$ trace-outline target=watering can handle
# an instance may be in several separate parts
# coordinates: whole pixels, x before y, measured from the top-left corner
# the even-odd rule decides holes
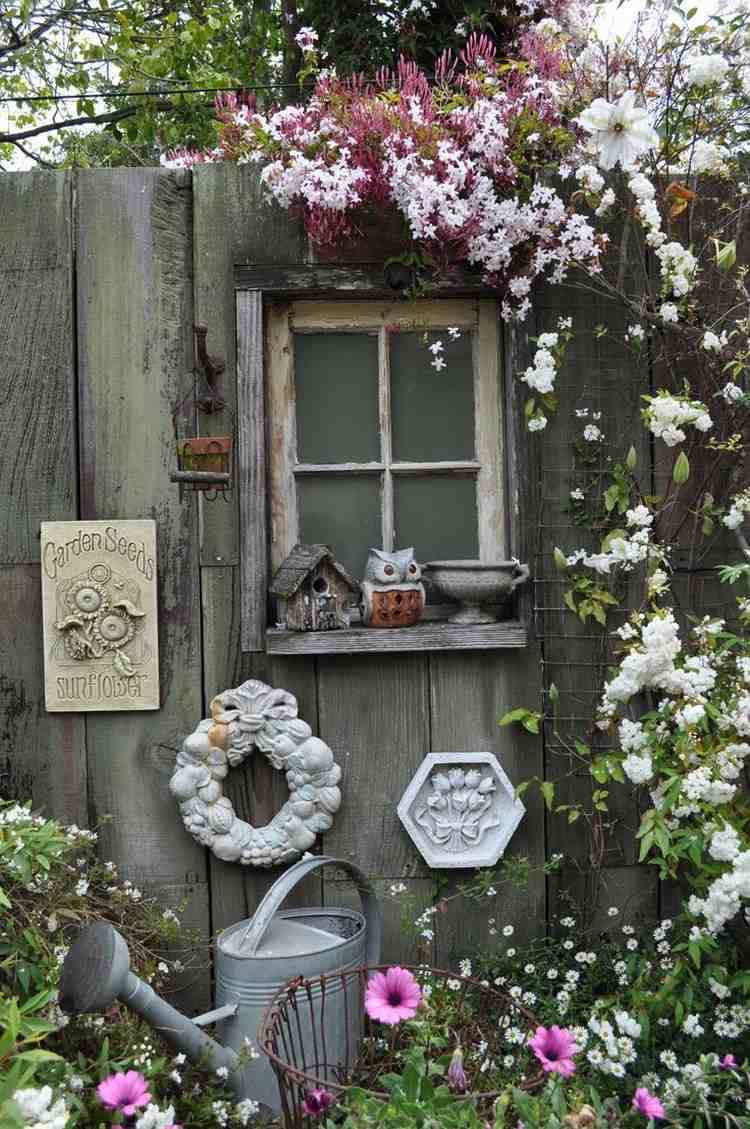
[[[358,867],[347,861],[326,856],[313,856],[299,861],[284,872],[262,899],[242,939],[242,954],[254,955],[275,914],[287,896],[300,880],[318,868],[328,865],[334,865],[346,871],[357,886],[366,922],[366,965],[371,966],[379,965],[382,936],[382,917],[374,887]]]

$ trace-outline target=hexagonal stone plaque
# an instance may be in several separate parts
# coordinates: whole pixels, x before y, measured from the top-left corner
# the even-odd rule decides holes
[[[470,753],[434,753],[426,756],[407,788],[397,808],[399,818],[422,856],[431,868],[467,868],[493,866],[501,856],[525,813],[525,806],[514,795],[514,788],[494,754],[487,752]]]

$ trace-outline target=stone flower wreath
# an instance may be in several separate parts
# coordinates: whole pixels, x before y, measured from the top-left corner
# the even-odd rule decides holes
[[[223,691],[210,702],[211,718],[200,721],[194,732],[184,740],[169,787],[178,801],[185,827],[198,842],[209,847],[218,858],[250,866],[265,867],[292,861],[311,848],[318,833],[329,830],[342,800],[338,786],[342,774],[327,743],[312,735],[311,727],[298,716],[296,698],[286,690],[272,688],[258,680],[250,680],[235,689]],[[257,828],[237,817],[230,800],[224,796],[222,783],[230,768],[237,766],[256,748],[264,753],[273,767],[285,771],[290,794],[288,801],[266,826]]]

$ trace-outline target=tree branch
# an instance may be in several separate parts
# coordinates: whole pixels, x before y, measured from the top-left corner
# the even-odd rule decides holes
[[[28,149],[17,140],[11,142],[23,155],[32,160],[40,166],[47,169],[55,169],[57,166],[45,160],[39,155]]]
[[[0,133],[0,143],[15,142],[50,132],[82,125],[90,125],[104,124],[116,122],[132,116],[138,111],[139,107],[135,106],[129,106],[116,111],[92,115],[87,115],[61,121],[50,122],[13,133],[6,134]],[[155,109],[163,111],[173,110],[174,106],[170,101],[158,102]]]

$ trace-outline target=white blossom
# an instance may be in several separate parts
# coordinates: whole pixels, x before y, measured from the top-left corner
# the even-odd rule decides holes
[[[648,121],[647,110],[635,106],[636,96],[635,91],[627,91],[613,104],[599,97],[575,120],[592,135],[592,139],[598,150],[598,161],[601,168],[610,169],[619,163],[624,170],[635,168],[636,158],[642,153],[658,145],[658,135]]]

